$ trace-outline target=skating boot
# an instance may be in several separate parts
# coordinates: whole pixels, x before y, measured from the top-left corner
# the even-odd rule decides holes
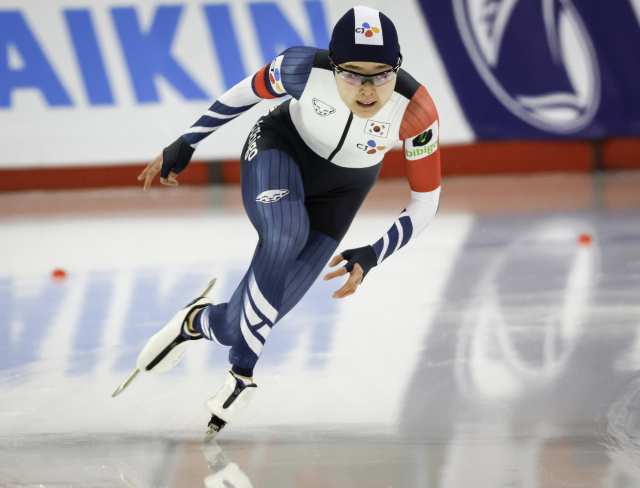
[[[164,328],[150,338],[139,355],[137,361],[137,367],[112,396],[117,396],[130,384],[140,371],[155,373],[161,373],[170,369],[178,363],[186,350],[194,340],[203,338],[199,333],[193,333],[188,330],[187,321],[188,317],[193,311],[213,304],[212,300],[206,296],[216,282],[214,278],[202,293],[174,316]]]
[[[256,384],[235,375],[230,370],[227,374],[223,388],[213,397],[207,400],[204,407],[213,414],[208,425],[209,429],[206,434],[204,442],[210,442],[226,424],[234,422],[246,408],[257,388]]]

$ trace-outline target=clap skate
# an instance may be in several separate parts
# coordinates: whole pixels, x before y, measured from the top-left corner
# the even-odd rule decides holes
[[[234,422],[246,408],[256,390],[257,385],[249,380],[245,380],[235,375],[230,370],[225,378],[225,382],[221,390],[213,397],[207,400],[204,407],[213,414],[208,425],[209,429],[205,435],[204,443],[211,441],[226,424]]]
[[[142,371],[153,373],[159,373],[167,371],[177,364],[190,344],[194,341],[203,338],[200,334],[189,331],[188,326],[188,317],[195,309],[201,309],[214,303],[207,295],[217,280],[213,279],[199,296],[193,300],[170,320],[164,328],[150,338],[139,355],[136,368],[114,393],[112,397],[119,395],[133,380]]]

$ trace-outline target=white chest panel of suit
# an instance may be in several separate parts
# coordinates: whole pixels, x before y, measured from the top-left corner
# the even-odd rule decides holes
[[[399,141],[400,124],[410,100],[395,92],[385,106],[370,119],[363,119],[353,114],[342,100],[339,94],[333,72],[323,69],[313,68],[302,95],[298,100],[292,99],[290,106],[291,118],[299,134],[304,141],[315,153],[339,166],[351,168],[363,168],[378,164],[386,153]]]

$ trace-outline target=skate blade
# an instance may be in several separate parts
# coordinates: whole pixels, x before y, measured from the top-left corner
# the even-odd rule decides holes
[[[116,397],[118,395],[128,387],[129,385],[136,377],[140,372],[140,368],[135,368],[133,371],[127,378],[118,388],[113,394],[112,397]]]
[[[202,444],[202,445],[213,444],[215,443],[214,439],[216,438],[220,430],[216,430],[212,427],[206,431]]]
[[[200,295],[200,297],[204,297],[207,296],[208,292],[212,289],[216,282],[217,278],[213,278],[215,279],[212,279],[204,290]]]
[[[137,486],[130,480],[126,474],[116,467],[115,469],[119,475],[122,481],[130,488],[137,488]]]

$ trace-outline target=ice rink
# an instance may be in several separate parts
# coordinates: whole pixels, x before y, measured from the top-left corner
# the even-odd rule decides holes
[[[341,284],[318,281],[299,305],[273,329],[254,374],[259,389],[238,424],[226,426],[214,443],[201,446],[209,415],[202,404],[220,388],[228,365],[226,348],[198,340],[175,369],[161,375],[141,374],[120,397],[110,395],[134,368],[137,355],[147,339],[215,276],[214,300],[226,302],[246,270],[258,238],[243,210],[238,187],[132,189],[1,194],[0,206],[0,487],[9,487],[422,488],[640,487],[640,173],[625,173],[444,178],[440,212],[420,237],[373,270],[355,296],[336,301],[330,296]],[[406,181],[381,181],[375,186],[340,249],[372,244],[386,231],[410,198]],[[52,281],[53,269],[66,270],[66,281]]]

